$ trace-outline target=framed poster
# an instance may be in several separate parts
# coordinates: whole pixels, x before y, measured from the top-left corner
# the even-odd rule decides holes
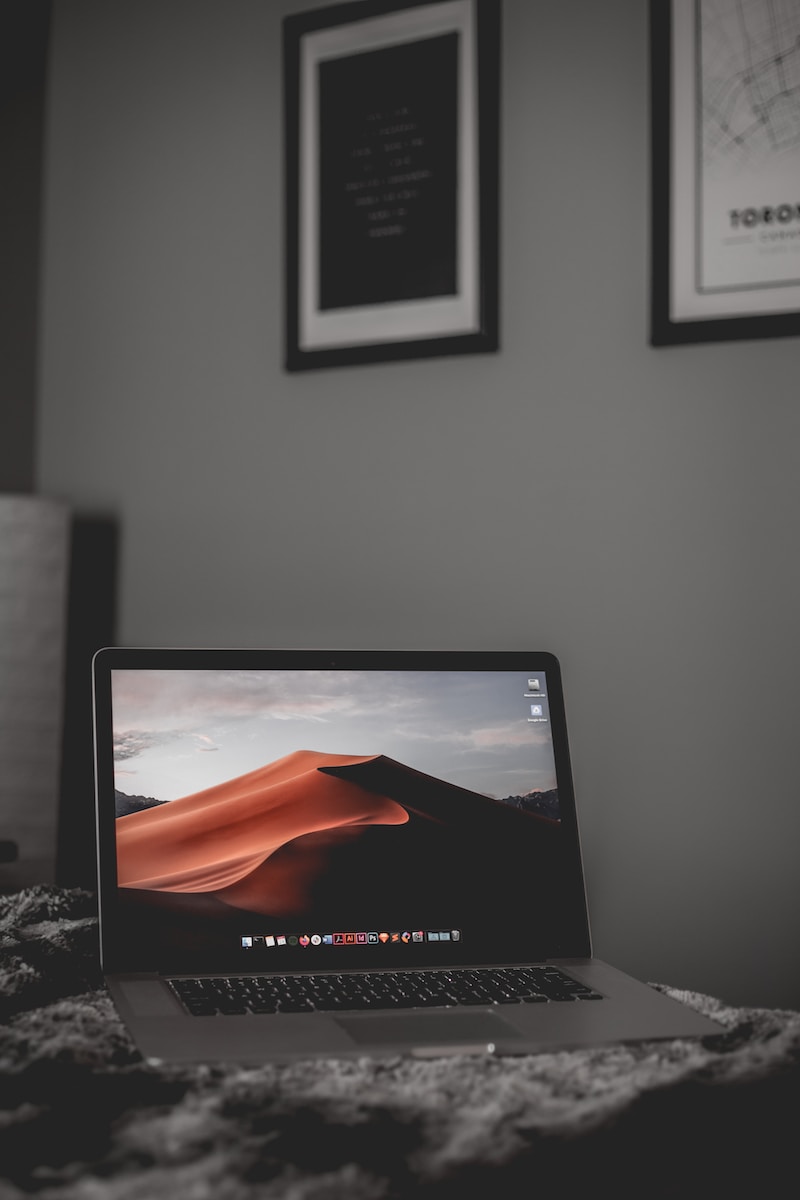
[[[657,344],[800,335],[800,3],[796,0],[651,0],[652,175],[651,248],[652,287],[651,342]]]
[[[498,345],[497,289],[498,224],[499,0],[444,0],[440,2],[359,0],[284,18],[286,305],[286,369],[293,370],[444,354],[494,351]]]

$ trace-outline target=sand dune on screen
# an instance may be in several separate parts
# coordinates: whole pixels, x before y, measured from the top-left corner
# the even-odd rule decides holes
[[[222,892],[244,881],[278,850],[299,838],[371,825],[401,825],[409,820],[406,810],[389,797],[372,791],[349,779],[336,777],[325,770],[346,768],[373,761],[376,756],[359,757],[298,751],[246,774],[161,806],[116,819],[118,882],[123,887],[173,892]]]

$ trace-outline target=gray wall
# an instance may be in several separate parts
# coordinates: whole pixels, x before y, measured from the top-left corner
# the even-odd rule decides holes
[[[719,994],[729,1002],[800,1006],[796,712],[800,591],[796,531],[800,421],[797,339],[654,350],[647,345],[648,179],[647,20],[642,0],[505,0],[502,165],[502,349],[499,354],[287,375],[282,370],[280,18],[308,0],[73,0],[55,6],[49,119],[38,473],[41,487],[86,511],[113,511],[122,524],[120,638],[131,643],[551,648],[563,662],[596,951],[642,977]]]

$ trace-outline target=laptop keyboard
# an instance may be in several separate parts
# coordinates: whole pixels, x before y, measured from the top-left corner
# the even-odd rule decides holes
[[[603,999],[601,994],[574,979],[559,968],[545,966],[335,974],[174,979],[168,982],[188,1013],[198,1016],[295,1013],[316,1011],[339,1012],[372,1009],[399,1009],[447,1006],[561,1002]]]

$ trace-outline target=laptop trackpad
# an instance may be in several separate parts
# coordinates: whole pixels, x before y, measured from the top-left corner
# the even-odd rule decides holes
[[[394,1014],[368,1015],[356,1017],[334,1017],[335,1022],[359,1044],[391,1044],[401,1046],[425,1045],[491,1051],[497,1039],[512,1039],[521,1036],[510,1024],[492,1013],[449,1011],[445,1013]]]

